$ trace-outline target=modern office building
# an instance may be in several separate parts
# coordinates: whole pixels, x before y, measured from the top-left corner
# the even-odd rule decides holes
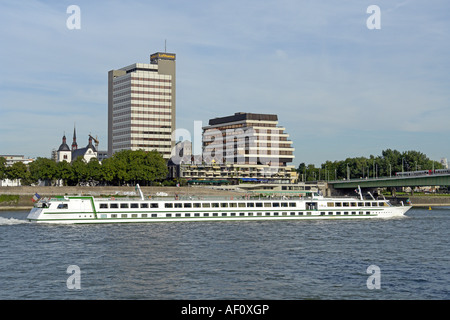
[[[215,160],[214,162],[239,164],[260,165],[265,165],[273,167],[284,167],[294,159],[292,141],[288,140],[289,135],[285,132],[285,128],[278,125],[278,119],[277,115],[271,114],[259,114],[238,112],[231,116],[216,118],[209,120],[209,126],[203,127],[203,156],[207,163],[208,159]]]
[[[149,64],[141,63],[136,63],[117,70],[111,70],[108,74],[108,150],[109,156],[120,150],[135,150],[142,149],[146,151],[156,150],[162,154],[165,159],[169,159],[174,143],[172,139],[172,132],[175,128],[176,108],[176,77],[175,54],[158,52],[151,55]]]
[[[212,182],[218,180],[236,183],[243,182],[292,183],[297,179],[297,175],[291,163],[294,159],[292,143],[284,127],[278,125],[278,115],[266,114],[240,113],[230,116],[211,119],[208,126],[203,127],[203,152],[201,156],[190,156],[188,152],[177,151],[177,155],[183,153],[183,157],[179,157],[179,166],[178,177],[186,179],[192,183]]]

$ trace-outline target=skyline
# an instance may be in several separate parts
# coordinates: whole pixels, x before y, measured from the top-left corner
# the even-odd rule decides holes
[[[237,112],[278,114],[279,124],[286,128],[295,149],[294,167],[301,163],[320,165],[326,161],[344,160],[350,157],[378,155],[385,149],[416,150],[424,153],[431,159],[449,158],[450,84],[450,23],[446,19],[450,4],[443,1],[422,2],[418,1],[347,1],[338,5],[323,1],[293,1],[197,1],[193,2],[169,1],[148,4],[144,1],[123,2],[3,1],[0,5],[1,42],[0,57],[2,72],[0,79],[0,154],[22,154],[26,157],[50,157],[51,151],[60,145],[63,134],[70,140],[73,127],[76,122],[78,144],[83,147],[90,134],[100,140],[99,150],[107,150],[108,71],[136,63],[149,63],[151,53],[164,52],[167,39],[167,52],[177,53],[177,111],[176,126],[194,133],[194,121],[201,121],[205,127],[209,119],[231,115]],[[381,30],[369,30],[365,21],[371,16],[366,11],[371,4],[381,8]],[[81,29],[69,30],[66,25],[69,5],[76,5],[80,7]]]

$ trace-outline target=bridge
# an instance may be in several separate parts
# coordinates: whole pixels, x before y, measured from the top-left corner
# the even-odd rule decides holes
[[[365,189],[399,187],[408,187],[431,186],[450,186],[450,174],[434,174],[432,175],[406,176],[407,177],[385,177],[366,179],[337,180],[332,181],[328,181],[328,185],[337,190],[341,189],[343,192],[346,189],[355,189],[359,186]]]

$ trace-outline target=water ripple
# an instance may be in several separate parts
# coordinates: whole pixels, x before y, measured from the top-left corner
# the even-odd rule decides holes
[[[166,223],[150,224],[65,226],[37,225],[26,222],[26,212],[0,213],[0,299],[450,299],[450,251],[448,244],[450,221],[450,209],[437,210],[411,209],[409,219],[336,221],[274,221]],[[78,265],[81,271],[81,290],[67,289],[68,265]],[[366,268],[376,264],[381,270],[381,289],[368,290],[366,283],[369,275]]]

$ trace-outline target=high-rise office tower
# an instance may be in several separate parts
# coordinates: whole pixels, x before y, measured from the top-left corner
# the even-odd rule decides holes
[[[135,150],[142,149],[146,151],[156,150],[162,154],[165,159],[169,159],[174,143],[171,137],[172,133],[175,129],[176,103],[176,77],[175,54],[158,52],[151,55],[149,64],[136,63],[120,69],[108,71],[108,152],[109,156],[120,150]]]

